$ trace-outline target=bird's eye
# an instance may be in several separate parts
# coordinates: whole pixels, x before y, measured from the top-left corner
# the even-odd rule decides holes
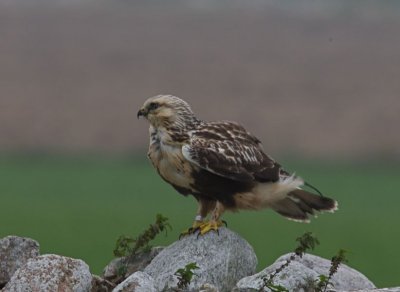
[[[159,104],[154,102],[153,102],[149,104],[149,108],[150,110],[154,110],[158,108],[159,106]]]

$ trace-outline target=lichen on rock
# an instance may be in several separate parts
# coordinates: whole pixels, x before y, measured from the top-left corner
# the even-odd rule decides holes
[[[290,291],[302,292],[306,292],[310,291],[310,286],[317,280],[319,275],[328,275],[331,263],[329,260],[310,254],[304,254],[302,258],[297,257],[290,263],[288,267],[281,271],[275,278],[274,282],[276,285],[280,285],[286,288]],[[372,289],[376,287],[374,285],[369,279],[359,272],[344,264],[341,264],[331,280],[334,288],[340,291],[367,289]],[[270,266],[269,266],[257,274],[241,279],[236,286],[236,291],[250,291],[254,289],[258,290],[262,288],[263,284],[263,278],[267,277],[283,264],[293,254],[287,254],[280,257]]]
[[[0,289],[9,281],[14,273],[30,259],[39,256],[39,243],[33,239],[20,237],[16,236],[7,236],[7,237],[0,239]]]
[[[90,291],[91,287],[92,277],[87,264],[81,260],[50,254],[29,259],[26,264],[16,271],[2,291],[2,292],[25,291],[61,291],[84,292]]]
[[[200,268],[195,270],[195,274],[192,279],[187,291],[199,291],[200,287],[206,283],[214,285],[220,291],[230,291],[239,279],[251,275],[255,272],[257,264],[257,259],[253,249],[248,242],[234,232],[226,228],[219,228],[219,234],[214,232],[210,232],[204,235],[197,236],[197,234],[186,236],[167,247],[155,257],[149,265],[143,271],[153,277],[158,291],[170,289],[176,289],[178,280],[175,273],[178,269],[183,268],[189,263],[195,263]]]

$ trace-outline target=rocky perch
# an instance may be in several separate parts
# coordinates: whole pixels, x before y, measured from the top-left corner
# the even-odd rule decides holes
[[[39,291],[71,291],[106,292],[110,291],[127,292],[190,291],[216,292],[233,291],[239,292],[256,291],[271,291],[263,286],[263,278],[277,269],[291,255],[285,255],[277,259],[275,263],[255,275],[257,259],[252,247],[242,237],[226,228],[221,228],[219,234],[212,232],[200,237],[196,235],[187,236],[165,248],[155,248],[132,259],[121,258],[113,260],[104,270],[102,277],[90,274],[88,265],[81,260],[55,255],[39,255],[39,244],[32,239],[10,236],[0,239],[0,292]],[[290,291],[311,291],[312,282],[321,274],[329,274],[330,261],[306,253],[302,258],[297,258],[285,269],[275,277],[274,284],[284,286]],[[339,268],[332,280],[335,290],[328,291],[375,291],[400,292],[400,287],[394,288],[376,289],[372,282],[355,270],[343,264]],[[196,263],[197,267],[189,284],[184,288],[179,287],[179,281],[176,271],[190,263]],[[125,265],[124,274],[121,276],[121,264]]]

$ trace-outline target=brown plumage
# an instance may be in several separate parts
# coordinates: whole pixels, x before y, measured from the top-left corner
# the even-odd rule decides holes
[[[312,215],[317,211],[334,211],[337,207],[337,202],[329,198],[320,196],[300,189],[304,183],[302,179],[284,171],[280,165],[264,152],[260,141],[237,123],[227,121],[215,122],[204,122],[196,117],[187,103],[178,97],[167,95],[160,95],[148,99],[138,113],[138,117],[143,115],[150,123],[150,142],[148,156],[162,178],[183,195],[192,195],[199,201],[199,207],[194,226],[202,228],[202,221],[212,212],[211,222],[216,230],[216,225],[225,209],[235,211],[241,209],[257,210],[265,208],[271,208],[280,214],[292,220],[308,222],[308,214]]]

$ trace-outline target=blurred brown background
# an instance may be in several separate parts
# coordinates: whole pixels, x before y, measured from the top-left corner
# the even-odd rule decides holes
[[[147,123],[135,120],[136,111],[147,97],[161,93],[170,93],[186,99],[200,118],[211,120],[220,119],[237,120],[262,139],[266,150],[274,156],[284,153],[309,157],[337,158],[388,157],[400,158],[400,1],[176,1],[133,1],[126,0],[104,1],[42,1],[2,0],[0,4],[0,151],[31,151],[129,153],[147,147]]]
[[[185,200],[159,178],[146,159],[148,123],[135,117],[145,98],[162,93],[174,94],[187,100],[199,117],[208,120],[237,120],[262,140],[267,151],[290,171],[294,171],[325,193],[339,201],[340,209],[334,216],[323,215],[307,226],[288,222],[273,212],[243,212],[225,217],[231,228],[243,236],[256,249],[260,270],[270,264],[279,256],[293,249],[295,239],[306,230],[315,232],[322,244],[315,253],[329,259],[340,247],[349,251],[349,265],[365,273],[378,287],[398,286],[400,262],[395,260],[400,240],[399,227],[400,179],[400,0],[345,0],[325,1],[303,0],[0,0],[0,238],[12,234],[34,238],[40,242],[42,253],[60,254],[86,260],[94,273],[100,273],[112,256],[116,239],[122,234],[138,236],[158,212],[170,218],[173,230],[168,237],[160,236],[156,245],[170,244],[192,221],[196,206],[192,198]]]

